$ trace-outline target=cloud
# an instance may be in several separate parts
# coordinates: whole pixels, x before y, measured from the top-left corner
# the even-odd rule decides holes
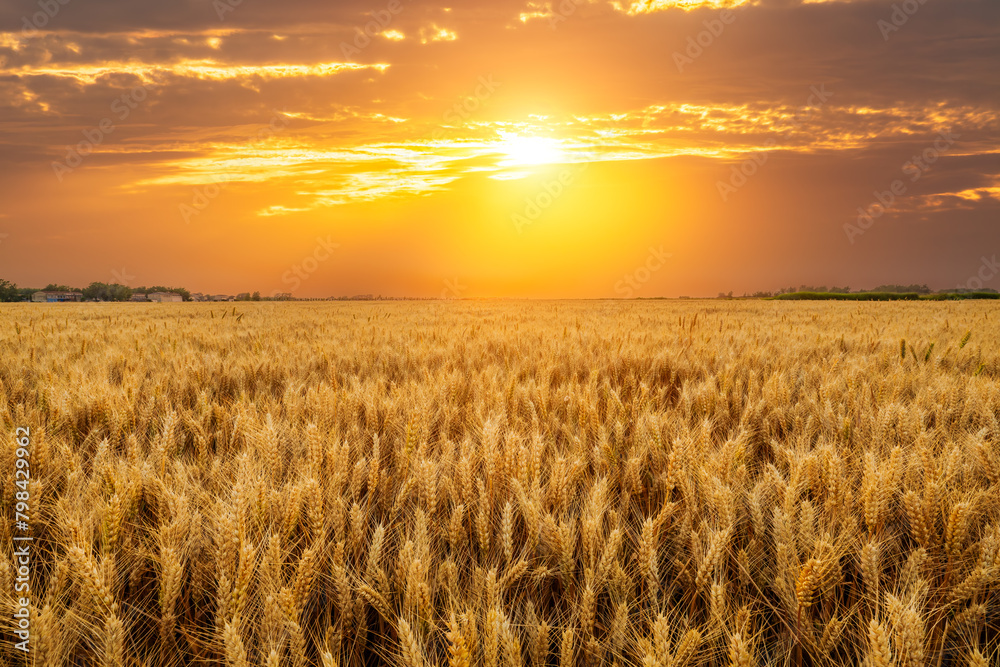
[[[608,3],[617,10],[631,16],[659,12],[674,9],[688,10],[703,9],[732,9],[757,4],[756,0],[637,0],[639,1],[625,2],[613,1]]]
[[[332,76],[342,72],[372,69],[383,72],[390,66],[385,64],[366,65],[354,63],[286,64],[256,65],[228,65],[208,60],[182,61],[166,65],[162,65],[127,62],[110,62],[91,66],[81,65],[69,67],[36,67],[13,70],[0,69],[0,76],[7,75],[19,77],[60,77],[69,78],[83,84],[93,84],[104,78],[116,75],[131,75],[143,82],[155,82],[165,76],[212,81],[291,78]]]

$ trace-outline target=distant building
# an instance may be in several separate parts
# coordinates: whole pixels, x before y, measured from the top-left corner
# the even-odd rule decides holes
[[[218,294],[220,295],[213,295],[209,297],[209,300],[214,302],[233,301],[235,297],[228,295],[224,295]]]
[[[82,294],[77,292],[57,291],[40,291],[32,294],[32,301],[38,303],[82,302]]]
[[[150,300],[146,294],[137,293],[139,294],[133,294],[130,299],[131,302],[147,302]]]
[[[155,302],[182,302],[183,298],[180,294],[160,292],[156,292],[148,295],[149,300]]]
[[[199,302],[208,301],[208,297],[202,293],[195,293],[191,294],[191,301]]]
[[[241,293],[235,297],[235,300],[240,301],[248,301],[252,298],[251,297],[250,293]]]
[[[275,293],[273,297],[276,300],[283,301],[287,300],[291,300],[292,296],[291,293]]]

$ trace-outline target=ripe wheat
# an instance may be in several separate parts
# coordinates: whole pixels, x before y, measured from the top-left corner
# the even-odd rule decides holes
[[[0,307],[0,471],[0,612],[0,664],[15,664],[13,537],[15,427],[31,428],[32,634],[37,665],[116,665],[475,666],[683,665],[987,665],[997,661],[1000,566],[1000,337],[994,306],[980,303],[658,303],[256,304],[222,320],[209,305]]]

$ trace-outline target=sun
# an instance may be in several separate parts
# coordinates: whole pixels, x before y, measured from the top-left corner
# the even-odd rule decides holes
[[[565,155],[556,139],[534,136],[524,136],[507,132],[501,132],[502,138],[498,145],[498,151],[506,157],[501,162],[501,166],[517,166],[551,164],[563,161]]]

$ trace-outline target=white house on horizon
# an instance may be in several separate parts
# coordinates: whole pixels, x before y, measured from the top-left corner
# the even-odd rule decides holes
[[[155,292],[148,295],[149,301],[156,302],[182,302],[183,298],[180,294],[159,292]]]

